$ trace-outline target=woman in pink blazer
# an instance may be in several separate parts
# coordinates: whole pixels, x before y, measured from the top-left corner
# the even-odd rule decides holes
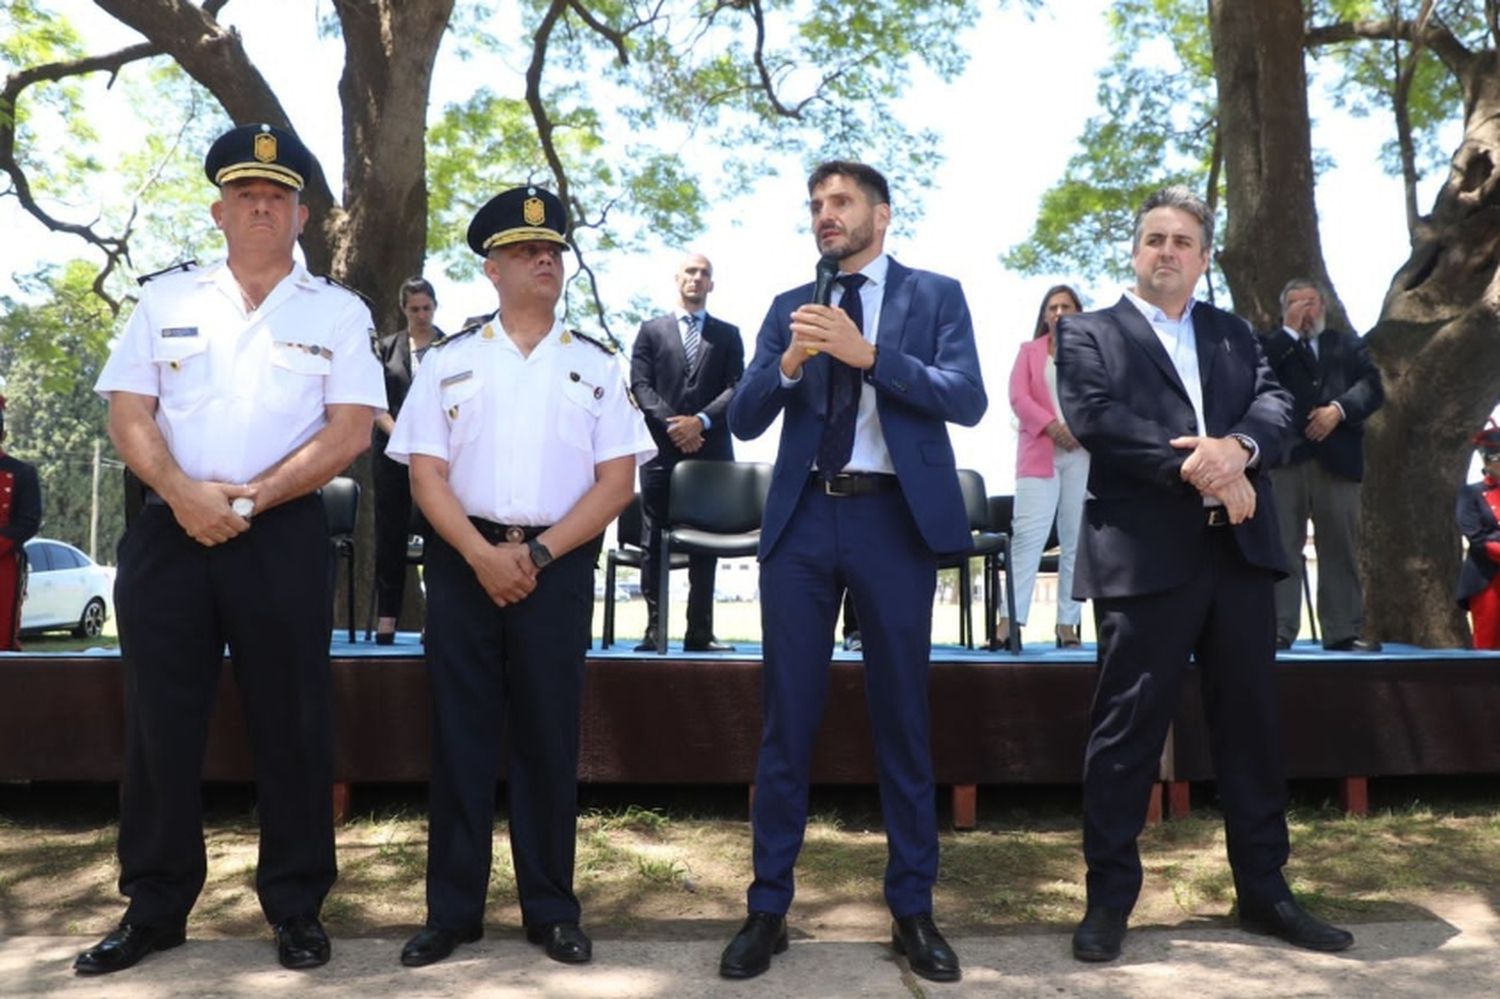
[[[1032,340],[1022,346],[1010,376],[1009,397],[1019,428],[1012,548],[1018,630],[1026,623],[1041,556],[1055,517],[1060,545],[1056,639],[1057,647],[1078,647],[1082,605],[1071,598],[1073,572],[1090,458],[1062,421],[1057,402],[1054,329],[1060,316],[1081,311],[1081,301],[1071,286],[1059,285],[1049,289],[1043,299]],[[998,624],[1001,644],[1008,637],[1011,624],[1004,616]]]

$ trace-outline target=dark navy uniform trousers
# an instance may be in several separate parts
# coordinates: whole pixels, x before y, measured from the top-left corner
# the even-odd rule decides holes
[[[256,887],[264,915],[273,924],[299,914],[317,914],[336,877],[332,806],[332,744],[329,651],[332,609],[328,528],[320,500],[314,494],[257,514],[249,531],[220,546],[204,547],[186,535],[167,506],[148,502],[121,539],[115,594],[125,679],[126,753],[119,836],[120,890],[131,900],[124,920],[158,927],[183,924],[206,879],[200,788],[207,735],[228,645],[252,749],[261,831]]]
[[[502,608],[494,604],[460,554],[433,531],[424,557],[428,602],[427,658],[432,696],[432,770],[429,796],[428,925],[463,932],[482,926],[491,865],[496,786],[503,747],[508,751],[507,781],[511,846],[523,922],[530,926],[579,921],[580,907],[573,886],[577,806],[577,771],[583,672],[592,627],[593,575],[601,537],[558,558],[539,574],[535,590],[522,601]]]

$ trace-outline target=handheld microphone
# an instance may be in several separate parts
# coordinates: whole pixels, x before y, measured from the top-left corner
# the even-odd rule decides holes
[[[837,258],[825,255],[820,258],[815,268],[814,304],[830,306],[833,286],[839,273],[839,262]],[[818,348],[807,348],[807,353],[810,357],[819,353]]]

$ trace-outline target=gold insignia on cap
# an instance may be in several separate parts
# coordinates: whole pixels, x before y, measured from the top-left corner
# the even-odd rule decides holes
[[[540,226],[545,220],[545,207],[543,201],[537,197],[528,197],[523,204],[523,218],[526,224],[532,226]]]
[[[277,157],[277,140],[274,134],[264,133],[257,134],[254,138],[253,153],[256,160],[263,163],[273,163]]]

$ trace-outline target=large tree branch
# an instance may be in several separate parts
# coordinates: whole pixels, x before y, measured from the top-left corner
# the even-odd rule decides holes
[[[1463,79],[1476,54],[1465,46],[1440,19],[1419,19],[1387,18],[1381,19],[1340,22],[1308,28],[1304,36],[1304,47],[1311,49],[1358,40],[1397,40],[1418,43],[1431,49],[1456,75]]]
[[[215,17],[228,0],[207,0],[201,6],[186,2],[165,3],[160,0],[95,0],[96,5],[155,44],[216,98],[234,122],[243,123],[261,121],[292,130],[290,119],[275,93],[245,51],[238,32],[219,23]],[[319,169],[307,181],[301,198],[317,216],[334,208],[330,187]],[[315,226],[308,233],[317,233]]]
[[[160,49],[149,43],[140,43],[109,54],[28,67],[10,75],[0,96],[0,168],[9,178],[13,193],[24,210],[52,231],[76,236],[104,252],[105,262],[94,281],[94,290],[117,313],[121,303],[106,293],[105,284],[122,259],[128,260],[128,239],[136,212],[134,207],[123,231],[118,235],[102,235],[91,224],[69,223],[54,216],[41,205],[33,192],[28,175],[16,157],[16,123],[19,118],[18,107],[22,93],[30,86],[98,72],[109,72],[111,84],[121,68],[126,64],[158,54]]]

